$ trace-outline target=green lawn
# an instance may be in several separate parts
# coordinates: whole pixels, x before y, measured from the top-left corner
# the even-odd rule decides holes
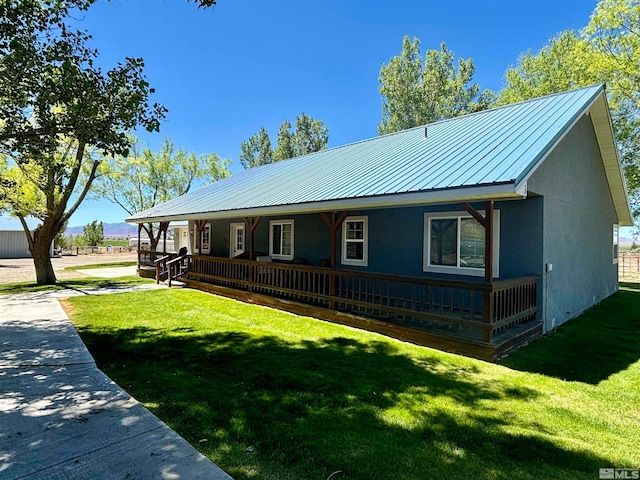
[[[630,286],[549,337],[538,340],[499,366],[397,341],[378,335],[188,290],[168,289],[113,295],[69,298],[72,319],[101,369],[235,479],[292,479],[335,480],[358,479],[595,479],[601,467],[640,467],[640,291]]]
[[[113,262],[94,264],[80,265],[65,267],[65,270],[82,270],[86,269],[107,268],[111,268],[131,266],[137,265],[137,261],[121,261],[119,262]]]
[[[34,282],[24,282],[5,284],[0,284],[0,295],[5,294],[12,294],[56,290],[84,288],[112,287],[132,285],[155,282],[155,280],[133,276],[128,277],[122,277],[111,279],[93,277],[89,277],[77,279],[60,280],[54,285],[39,285]]]

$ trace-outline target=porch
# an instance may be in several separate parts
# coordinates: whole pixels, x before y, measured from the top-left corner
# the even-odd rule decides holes
[[[176,279],[185,282],[187,286],[253,303],[260,304],[380,333],[414,343],[492,361],[505,355],[510,351],[540,334],[542,330],[541,322],[537,319],[537,275],[487,283],[446,280],[383,274],[285,263],[276,263],[222,258],[202,255],[177,257],[157,255],[155,259],[157,279],[168,278],[169,284]],[[141,252],[149,263],[149,252]]]

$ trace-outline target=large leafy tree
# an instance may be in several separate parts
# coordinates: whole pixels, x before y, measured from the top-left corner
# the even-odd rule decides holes
[[[273,160],[276,161],[286,160],[295,156],[293,136],[291,123],[286,118],[280,126],[277,137],[277,145],[273,152]]]
[[[328,127],[320,120],[315,120],[304,112],[296,118],[296,127],[293,136],[293,144],[294,156],[300,156],[316,152],[321,150],[326,149],[329,137],[328,132]]]
[[[411,40],[404,36],[401,54],[392,58],[389,63],[381,67],[379,79],[379,90],[382,97],[382,120],[378,128],[380,134],[390,133],[487,108],[493,99],[491,92],[485,91],[481,93],[478,85],[472,82],[475,69],[472,59],[458,59],[456,68],[454,52],[447,49],[445,43],[441,43],[440,50],[428,50],[423,61],[421,55],[419,39],[415,37]]]
[[[148,148],[142,148],[138,140],[132,139],[131,153],[126,157],[122,155],[115,155],[105,159],[100,168],[100,174],[92,189],[92,195],[97,198],[105,198],[120,206],[124,211],[131,215],[187,193],[196,181],[210,183],[229,176],[230,159],[221,160],[219,156],[214,153],[198,156],[181,148],[175,148],[170,139],[165,140],[159,151],[153,152]],[[157,224],[149,222],[141,225],[150,239],[151,249],[154,251],[160,239],[160,232]]]
[[[9,211],[21,220],[26,233],[39,284],[52,284],[56,280],[49,256],[50,245],[58,232],[84,199],[96,175],[103,154],[127,155],[129,144],[126,132],[139,125],[151,131],[158,130],[165,109],[158,105],[149,106],[149,97],[153,92],[143,74],[143,60],[128,58],[106,73],[94,65],[98,52],[89,47],[90,36],[85,32],[73,30],[66,24],[70,7],[86,8],[93,2],[79,0],[64,2],[59,1],[17,0],[1,3],[0,10],[0,152],[5,157],[0,164],[0,208]],[[33,232],[29,231],[24,218],[29,215],[39,218],[43,223]]]
[[[632,0],[602,0],[598,4],[587,26],[581,31],[565,31],[555,36],[537,53],[527,52],[520,56],[516,65],[506,71],[506,87],[498,94],[498,103],[505,104],[601,82],[607,82],[607,94],[612,115],[612,119],[625,176],[635,216],[640,215],[640,61],[640,4]]]
[[[241,152],[239,158],[241,163],[245,169],[252,168],[257,166],[269,164],[273,162],[273,151],[268,133],[264,127],[261,127],[259,131],[256,135],[251,136],[248,140],[241,143]]]
[[[241,144],[240,160],[245,169],[284,160],[312,153],[326,149],[329,137],[328,128],[322,120],[317,120],[303,112],[302,114],[296,117],[295,130],[293,130],[290,122],[286,118],[279,128],[276,148],[272,149],[270,138],[265,128],[261,127],[259,132]]]

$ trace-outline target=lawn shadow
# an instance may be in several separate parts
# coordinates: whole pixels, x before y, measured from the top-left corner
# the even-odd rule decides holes
[[[63,290],[67,289],[74,290],[90,288],[124,288],[128,286],[147,283],[151,283],[151,281],[137,277],[100,278],[86,277],[88,278],[70,279],[59,280],[54,285],[40,285],[35,282],[24,282],[5,284],[0,284],[0,294],[13,294]]]
[[[528,401],[540,395],[532,389],[493,382],[486,384],[473,379],[473,369],[444,363],[434,356],[417,361],[398,353],[390,342],[364,342],[342,337],[293,344],[272,336],[253,337],[241,332],[198,334],[187,329],[172,333],[146,328],[125,329],[79,329],[82,337],[101,369],[141,402],[148,404],[154,413],[238,480],[256,476],[247,474],[247,468],[263,479],[265,464],[273,470],[269,478],[327,478],[332,472],[343,471],[335,479],[483,478],[520,480],[549,477],[549,471],[558,472],[565,478],[586,478],[608,461],[590,453],[569,451],[549,440],[539,424],[519,423],[530,435],[509,433],[514,421],[491,407],[492,400]],[[464,407],[467,413],[441,408],[440,400]],[[410,415],[410,426],[398,420],[394,415]],[[245,445],[253,449],[250,457],[244,451]]]
[[[630,283],[621,283],[621,290],[578,317],[562,325],[558,329],[522,348],[500,362],[503,365],[518,370],[542,374],[565,380],[596,384],[608,379],[611,375],[626,369],[640,359],[640,284]]]

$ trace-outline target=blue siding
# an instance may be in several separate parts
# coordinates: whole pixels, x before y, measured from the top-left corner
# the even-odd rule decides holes
[[[551,328],[553,318],[559,324],[575,316],[617,290],[617,265],[612,262],[612,225],[618,221],[590,116],[584,116],[561,142],[529,181],[529,191],[544,195],[543,263],[552,263],[553,271],[544,275],[542,287],[547,291],[547,298],[543,306],[547,327]]]
[[[350,216],[364,215],[368,217],[369,231],[368,267],[342,265],[341,260],[342,228],[337,232],[337,267],[351,270],[435,278],[482,281],[482,277],[429,273],[423,271],[424,214],[428,212],[457,211],[467,213],[457,204],[432,207],[407,207],[351,211]],[[501,220],[500,243],[500,279],[535,274],[540,275],[542,262],[542,198],[518,201],[497,202],[495,208],[500,210]],[[321,260],[330,258],[331,236],[329,229],[318,214],[313,214],[266,217],[262,218],[255,232],[254,252],[269,253],[269,225],[271,220],[294,219],[294,255],[298,258],[303,258],[311,265],[318,265]],[[239,218],[225,220],[212,220],[212,240],[211,255],[229,258],[229,224],[243,221]],[[483,209],[483,203],[473,204],[477,209]]]

